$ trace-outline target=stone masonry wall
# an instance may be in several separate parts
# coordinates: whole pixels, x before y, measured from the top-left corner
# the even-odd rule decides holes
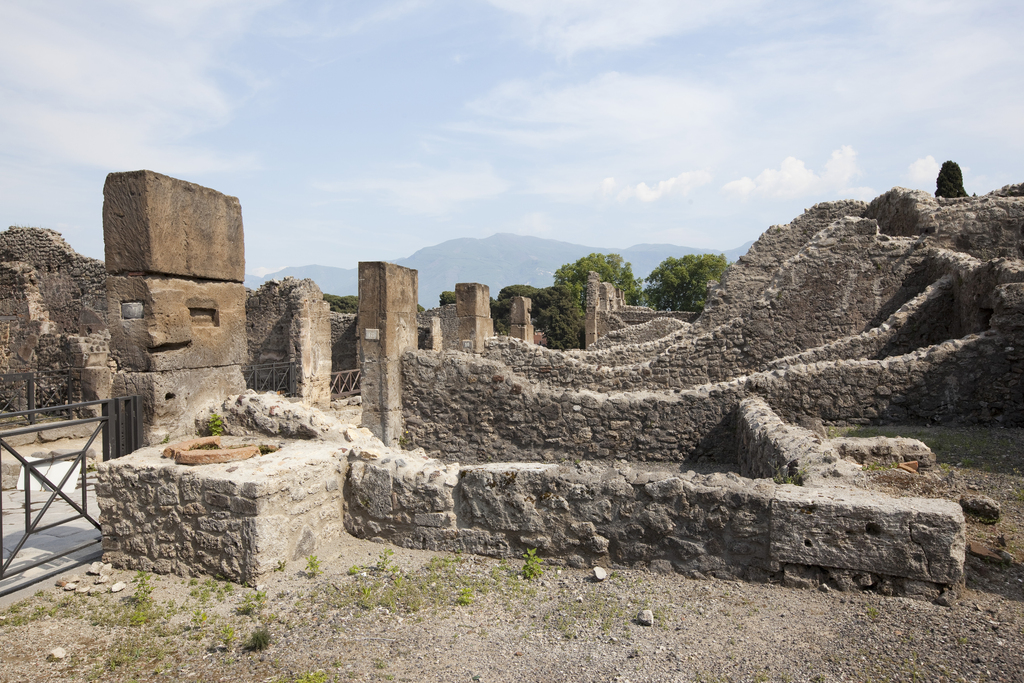
[[[282,561],[295,561],[338,542],[343,531],[341,487],[347,466],[338,449],[318,444],[292,443],[276,453],[238,462],[194,467],[176,464],[161,457],[162,446],[146,448],[125,457],[99,465],[97,493],[103,537],[104,560],[126,568],[187,576],[196,574],[221,575],[236,582],[253,584]]]
[[[358,368],[358,344],[356,315],[339,313],[331,311],[330,315],[331,329],[331,344],[332,372],[356,369]]]

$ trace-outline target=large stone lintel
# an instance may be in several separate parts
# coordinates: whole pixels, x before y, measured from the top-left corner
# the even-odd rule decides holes
[[[244,279],[244,238],[240,204],[238,199],[205,187],[146,170],[109,174],[104,185],[103,220],[106,268],[109,273],[144,272],[242,283]]]

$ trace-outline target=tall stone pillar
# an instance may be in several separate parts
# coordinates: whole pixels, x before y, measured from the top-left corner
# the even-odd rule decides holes
[[[600,300],[600,277],[598,273],[591,271],[588,274],[588,279],[586,291],[585,310],[585,348],[587,348],[597,340],[598,336],[598,311]]]
[[[494,336],[493,321],[490,316],[490,307],[489,286],[477,283],[456,283],[456,308],[459,325],[459,334],[460,350],[476,353],[484,352],[484,340]]]
[[[408,349],[416,349],[418,340],[417,314],[418,292],[418,271],[385,262],[359,262],[359,282],[358,335],[361,372],[362,424],[388,446],[398,445],[404,429],[401,390],[401,354]]]
[[[532,306],[532,299],[525,297],[517,296],[512,298],[511,304],[510,327],[510,336],[517,338],[532,344],[534,341],[534,329],[531,316]]]
[[[205,405],[246,390],[241,368],[246,358],[246,333],[244,271],[244,238],[239,200],[214,190],[149,171],[108,174],[104,188],[103,218],[110,352],[117,365],[112,395],[142,395],[145,438],[151,444],[167,437],[194,433],[197,414]]]

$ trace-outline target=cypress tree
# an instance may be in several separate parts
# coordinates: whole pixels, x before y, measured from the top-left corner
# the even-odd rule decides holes
[[[968,196],[963,186],[963,179],[961,170],[958,164],[952,161],[946,161],[943,164],[937,177],[937,188],[935,194],[936,197],[952,198]]]

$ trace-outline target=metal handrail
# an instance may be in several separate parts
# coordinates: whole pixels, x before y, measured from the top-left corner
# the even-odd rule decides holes
[[[276,392],[288,396],[298,396],[297,381],[297,369],[295,363],[276,362],[267,364],[257,364],[242,367],[247,388],[260,392]]]
[[[12,563],[31,535],[83,518],[96,528],[100,528],[100,522],[88,512],[88,504],[86,456],[99,435],[102,442],[103,461],[127,455],[141,446],[143,432],[140,396],[130,396],[9,413],[11,417],[27,417],[34,424],[24,427],[0,431],[0,449],[11,453],[21,465],[25,482],[24,533],[9,554],[4,550],[5,557],[0,564],[0,580],[21,573],[99,542],[98,540],[52,553],[10,572]],[[9,441],[16,436],[88,424],[96,425],[82,449],[52,458],[46,462],[73,460],[72,465],[57,484],[40,471],[42,463],[21,454]],[[41,524],[43,517],[58,497],[77,513],[69,517],[45,525]],[[52,414],[68,414],[96,406],[100,406],[100,414],[88,417],[50,422],[36,422],[35,418]],[[32,483],[39,483],[50,495],[36,514],[32,512]],[[81,504],[62,490],[74,474],[81,477]],[[0,500],[0,547],[4,542],[2,500]]]
[[[361,373],[360,369],[332,372],[331,391],[331,396],[340,398],[348,396],[357,395],[361,393],[360,381],[361,377]]]

